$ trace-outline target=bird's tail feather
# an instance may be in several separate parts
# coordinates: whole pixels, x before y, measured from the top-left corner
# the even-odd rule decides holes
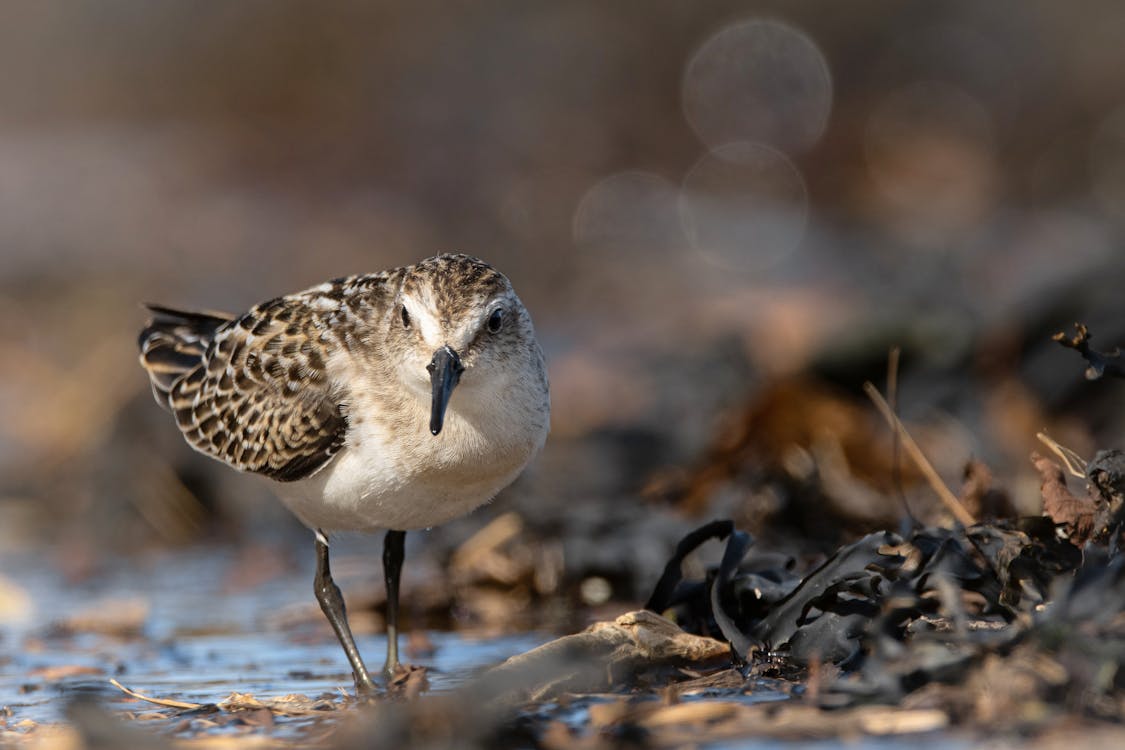
[[[232,316],[223,313],[182,311],[154,304],[145,304],[153,315],[139,336],[140,362],[148,373],[155,401],[169,409],[169,394],[177,380],[198,367],[217,330],[232,320]]]

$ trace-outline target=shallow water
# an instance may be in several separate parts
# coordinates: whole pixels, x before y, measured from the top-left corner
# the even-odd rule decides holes
[[[33,607],[23,618],[0,617],[0,712],[6,708],[9,729],[26,720],[40,724],[64,721],[68,704],[78,695],[92,695],[122,717],[131,717],[151,731],[183,737],[262,730],[212,722],[223,717],[212,712],[169,709],[133,699],[110,684],[111,678],[146,696],[212,705],[237,692],[262,700],[297,694],[313,699],[354,693],[350,670],[340,648],[311,597],[312,562],[297,555],[282,561],[283,573],[273,573],[251,584],[231,585],[249,566],[245,548],[207,547],[168,554],[143,562],[122,562],[77,585],[66,585],[47,555],[0,556],[0,576],[25,591]],[[427,631],[427,651],[411,654],[409,638],[402,638],[407,662],[426,666],[430,693],[450,691],[483,669],[542,644],[559,634],[536,631],[482,638],[463,632]],[[334,545],[334,570],[347,598],[381,585],[379,559],[365,539]],[[535,723],[562,722],[580,737],[589,733],[592,706],[624,697],[610,694],[573,697],[563,702],[529,706],[524,716]],[[265,729],[273,739],[305,743],[322,734],[324,719],[335,724],[340,714],[280,715]],[[684,693],[683,702],[719,700],[755,703],[787,699],[787,692],[767,680],[758,685]],[[387,642],[382,635],[357,635],[358,645],[372,667],[380,667]],[[769,740],[749,739],[736,742],[701,743],[716,750],[778,747]],[[421,579],[434,567],[419,564],[405,573]],[[107,625],[84,627],[91,614],[107,616]],[[629,701],[660,700],[643,692],[626,696]],[[894,746],[862,741],[857,747],[877,748]],[[837,741],[807,747],[842,747]]]
[[[25,721],[41,724],[64,721],[68,703],[78,695],[93,695],[119,715],[134,717],[153,731],[179,736],[246,731],[209,722],[216,714],[164,708],[133,699],[110,684],[111,678],[144,695],[208,705],[218,703],[237,691],[261,700],[295,694],[334,697],[355,691],[346,660],[312,599],[312,560],[298,562],[251,585],[231,586],[233,571],[246,565],[245,550],[218,546],[168,554],[143,563],[121,563],[76,586],[64,583],[47,554],[0,555],[0,576],[26,593],[32,607],[21,616],[0,601],[0,716],[10,729]],[[558,634],[533,632],[481,638],[462,632],[428,631],[428,651],[412,655],[405,637],[406,661],[426,666],[430,693],[450,691],[485,668],[544,643]],[[590,733],[591,707],[605,702],[661,700],[657,693],[589,695],[528,707],[525,717],[535,722],[562,722],[579,736]],[[359,542],[339,545],[339,567],[333,565],[346,596],[378,583],[379,559]],[[872,750],[902,746],[903,739],[856,738],[792,744],[757,738],[708,742],[704,734],[698,745],[712,750],[851,747]],[[715,700],[754,703],[785,700],[788,692],[768,680],[756,685],[683,693],[683,702]],[[279,716],[267,730],[274,739],[307,743],[327,715]],[[131,629],[128,615],[118,625],[131,632],[113,634],[113,627],[75,628],[73,617],[81,612],[107,615],[110,624],[132,607],[136,613]],[[357,635],[358,644],[371,666],[380,666],[387,642],[381,635]],[[910,743],[920,748],[958,746],[947,733],[911,737]],[[422,564],[413,573],[425,576]]]
[[[236,593],[224,584],[237,560],[235,549],[197,549],[163,557],[149,564],[123,564],[82,585],[65,585],[45,558],[0,559],[0,569],[9,583],[14,582],[29,595],[33,611],[0,623],[0,709],[7,707],[9,726],[26,719],[39,723],[61,721],[68,699],[79,693],[95,694],[114,709],[148,711],[148,706],[130,698],[108,683],[111,678],[145,695],[206,704],[219,702],[233,692],[248,693],[260,699],[297,693],[312,697],[354,690],[346,659],[330,631],[315,619],[298,618],[297,624],[279,624],[286,612],[315,608],[311,590],[311,571],[292,571]],[[449,632],[427,632],[432,651],[406,660],[426,666],[431,691],[450,690],[482,669],[551,639],[549,634],[535,632],[487,638]],[[73,629],[60,626],[78,613],[108,616],[112,623],[115,610],[126,611],[139,608],[136,632],[124,635],[101,631],[113,628]],[[372,667],[381,665],[387,642],[381,635],[357,635],[358,645]],[[51,670],[68,670],[71,675],[50,674]]]

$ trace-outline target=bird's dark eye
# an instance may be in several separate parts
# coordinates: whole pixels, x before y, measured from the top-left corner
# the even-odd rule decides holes
[[[504,315],[503,314],[503,309],[498,308],[490,314],[487,325],[489,332],[494,334],[499,332],[503,324]]]
[[[401,319],[403,327],[407,329],[411,328],[411,318],[409,313],[404,304],[401,307]]]

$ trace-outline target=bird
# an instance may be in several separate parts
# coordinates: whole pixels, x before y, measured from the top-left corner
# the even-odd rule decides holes
[[[343,596],[332,578],[329,559],[330,535],[342,531],[385,532],[383,547],[387,648],[383,674],[389,680],[401,668],[398,653],[399,588],[406,532],[433,527],[466,514],[485,503],[516,479],[545,444],[551,418],[547,366],[530,316],[507,277],[485,262],[457,252],[377,273],[344,277],[256,305],[242,315],[187,311],[147,303],[151,316],[139,337],[140,358],[156,402],[170,413],[190,447],[239,471],[263,476],[279,498],[313,534],[316,557],[315,596],[345,653],[359,694],[374,694],[378,689],[360,654],[348,624]]]

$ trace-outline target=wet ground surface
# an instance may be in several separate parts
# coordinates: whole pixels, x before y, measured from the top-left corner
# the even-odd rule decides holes
[[[260,699],[279,698],[295,693],[313,696],[354,692],[350,675],[341,670],[339,646],[334,642],[299,643],[280,633],[248,633],[239,635],[186,636],[171,641],[131,643],[98,636],[85,636],[45,641],[46,652],[35,650],[9,658],[0,677],[0,705],[10,708],[16,721],[27,719],[40,723],[61,720],[66,701],[78,693],[96,694],[114,708],[136,710],[139,704],[108,683],[111,677],[142,694],[198,703],[215,703],[234,692],[249,693]],[[427,633],[436,650],[426,663],[431,691],[454,689],[480,670],[544,642],[548,636],[533,634],[482,639],[467,638],[454,633]],[[381,638],[363,638],[359,646],[369,653],[381,653],[386,644]]]
[[[111,678],[146,695],[205,704],[216,703],[233,692],[248,693],[262,700],[297,693],[311,697],[354,692],[351,676],[339,647],[326,627],[306,615],[319,615],[311,595],[311,577],[293,571],[243,591],[224,590],[236,549],[203,549],[164,557],[152,564],[125,565],[98,577],[97,585],[65,586],[51,568],[33,559],[3,560],[3,575],[30,595],[32,610],[0,629],[0,707],[8,708],[8,725],[27,720],[42,724],[62,720],[66,703],[78,694],[94,694],[116,711],[138,711],[146,707],[109,684]],[[426,666],[431,691],[450,691],[482,669],[550,640],[550,633],[536,632],[491,637],[462,633],[425,631],[423,654],[411,649],[413,641],[403,638],[409,661]],[[371,664],[379,664],[387,644],[381,635],[360,635],[356,639]]]
[[[633,659],[633,679],[605,681],[622,649],[587,655],[603,686],[597,689],[571,687],[513,704],[501,714],[487,707],[508,688],[489,683],[485,670],[519,654],[523,660],[568,638],[590,637],[590,631],[560,633],[513,624],[515,632],[412,630],[402,639],[407,663],[425,666],[427,685],[418,701],[407,691],[357,707],[346,662],[311,595],[311,560],[263,548],[211,545],[111,565],[72,584],[63,583],[58,550],[0,557],[0,745],[42,748],[145,746],[243,746],[344,748],[453,746],[605,749],[636,735],[645,747],[668,748],[689,744],[710,750],[787,747],[883,749],[911,744],[920,748],[970,747],[986,735],[995,747],[1020,746],[1018,727],[983,735],[920,699],[899,705],[860,705],[837,711],[818,710],[815,682],[808,674],[757,668],[739,673],[731,667],[726,646],[690,667],[657,668],[652,634],[635,642],[649,645],[653,670]],[[386,645],[366,594],[378,584],[379,565],[369,540],[358,538],[334,544],[344,596],[360,605],[353,611],[360,651],[377,668]],[[1109,725],[1069,724],[1061,714],[1037,740],[1036,747],[1054,747],[1073,730],[1085,735],[1097,727],[1106,741],[1122,739]],[[652,612],[605,614],[619,624],[630,617],[640,633],[645,617],[684,636],[681,630]],[[414,585],[434,571],[424,537],[415,555]],[[195,708],[161,705],[130,697],[110,680],[151,699],[197,704]],[[563,671],[577,652],[549,666]]]
[[[190,741],[211,737],[233,740],[250,734],[284,744],[329,743],[340,725],[361,720],[364,713],[352,711],[354,688],[342,653],[311,597],[311,575],[300,564],[250,586],[230,584],[245,559],[245,549],[211,546],[170,553],[146,561],[120,561],[77,584],[65,584],[56,564],[58,552],[0,556],[0,571],[9,592],[0,629],[0,713],[9,741],[27,741],[37,748],[67,745],[43,728],[75,724],[70,708],[77,699],[93,698],[116,719],[171,740]],[[450,696],[485,669],[549,641],[559,634],[541,630],[508,634],[426,630],[424,638],[403,636],[407,662],[426,667],[427,697]],[[528,722],[564,726],[577,737],[589,733],[602,714],[620,704],[623,696],[609,692],[544,701],[525,707],[522,716]],[[339,577],[346,596],[356,598],[378,570],[377,558],[367,561],[367,541],[351,540],[339,544]],[[767,680],[748,689],[703,689],[683,694],[683,703],[726,700],[748,705],[787,700],[787,692]],[[250,711],[220,711],[214,707],[236,692],[267,703],[300,694],[324,710],[276,711],[264,719]],[[380,664],[386,643],[359,615],[357,640],[370,665]],[[128,696],[110,680],[150,698],[202,704],[206,707],[192,711],[153,704]],[[657,705],[662,699],[654,692],[630,696],[632,706]],[[767,747],[770,743],[742,743],[718,747]],[[350,573],[369,564],[372,569],[359,576]],[[26,595],[21,603],[12,591]]]

